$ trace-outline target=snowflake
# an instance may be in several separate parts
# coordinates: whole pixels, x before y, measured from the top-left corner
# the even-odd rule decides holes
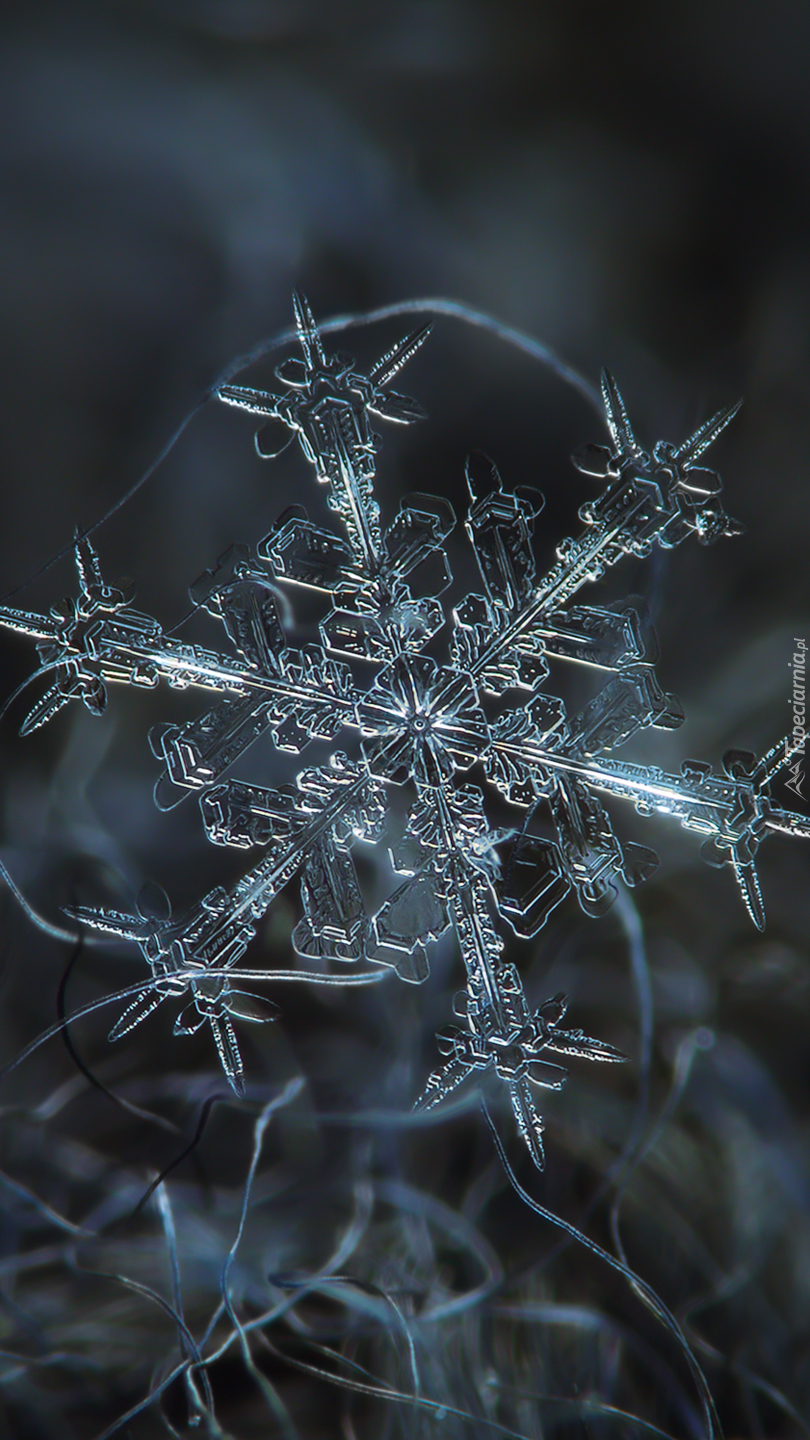
[[[615,899],[617,879],[633,886],[654,872],[658,857],[646,845],[619,841],[601,796],[630,800],[641,814],[666,813],[704,837],[704,859],[732,866],[751,918],[762,929],[764,913],[754,862],[759,844],[770,831],[810,835],[808,820],[773,803],[770,784],[792,756],[791,741],[777,744],[760,760],[744,751],[726,752],[722,775],[688,760],[677,775],[610,755],[645,726],[675,727],[684,715],[655,679],[655,637],[641,601],[604,606],[571,603],[578,591],[626,556],[643,557],[693,536],[704,546],[741,530],[722,510],[719,477],[698,462],[738,408],[724,409],[678,446],[661,441],[648,453],[636,441],[614,380],[602,375],[610,446],[590,445],[573,457],[579,471],[604,483],[600,495],[581,507],[582,534],[564,541],[548,574],[537,577],[531,531],[544,502],[536,491],[505,489],[495,467],[479,458],[466,466],[470,501],[465,526],[484,586],[446,614],[439,599],[452,581],[445,544],[457,520],[446,499],[411,495],[385,530],[375,492],[377,442],[371,417],[407,424],[424,416],[417,402],[387,387],[429,334],[425,326],[389,351],[364,377],[345,353],[327,356],[306,300],[294,297],[302,357],[278,365],[279,394],[224,384],[218,398],[263,419],[255,440],[260,456],[273,458],[296,437],[338,520],[336,530],[314,524],[300,505],[287,510],[254,551],[234,545],[191,588],[192,600],[223,623],[235,655],[183,644],[131,606],[132,594],[106,585],[88,537],[76,539],[80,594],[44,616],[0,606],[0,623],[33,637],[52,683],[22,724],[27,734],[78,697],[96,715],[105,709],[108,683],[189,685],[217,692],[215,708],[183,725],[160,726],[151,743],[165,767],[155,792],[162,809],[197,789],[206,832],[212,843],[260,850],[260,858],[230,891],[217,887],[178,920],[156,886],[143,890],[136,915],[81,906],[72,913],[86,925],[138,943],[150,975],[110,1032],[122,1037],[170,996],[185,999],[174,1033],[190,1034],[208,1022],[231,1087],[242,1094],[244,1074],[233,1020],[264,1022],[278,1013],[274,1004],[231,983],[257,927],[282,888],[300,871],[303,915],[292,936],[297,955],[319,961],[324,977],[343,984],[340,966],[366,964],[352,976],[360,984],[392,968],[405,982],[422,983],[428,974],[427,945],[453,931],[467,981],[454,1006],[460,1023],[437,1036],[442,1060],[416,1105],[431,1108],[476,1071],[494,1070],[508,1089],[517,1124],[538,1167],[545,1162],[536,1088],[560,1089],[567,1072],[548,1055],[612,1062],[626,1058],[610,1045],[561,1027],[567,1001],[560,994],[531,1011],[516,967],[503,959],[502,921],[521,937],[535,935],[571,891],[589,916],[602,916]],[[269,731],[278,750],[295,753],[347,730],[358,738],[354,759],[335,749],[326,765],[301,770],[294,785],[270,789],[222,777],[260,734]],[[372,915],[362,894],[353,851],[357,841],[383,842],[393,793],[404,786],[410,802],[402,832],[390,845],[391,864],[402,882]],[[550,656],[577,661],[599,677],[602,688],[577,714],[545,690]],[[291,645],[293,620],[285,595],[303,585],[322,593],[331,607],[320,625],[321,644]],[[496,791],[526,822],[500,830],[487,817]],[[425,650],[448,625],[443,665]]]

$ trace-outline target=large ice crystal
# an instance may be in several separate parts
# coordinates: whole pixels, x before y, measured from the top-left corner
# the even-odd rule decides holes
[[[143,892],[135,914],[77,906],[76,919],[139,945],[150,975],[110,1032],[114,1040],[145,1019],[166,997],[184,1000],[174,1033],[191,1033],[208,1021],[229,1083],[240,1093],[245,1080],[233,1022],[273,1019],[275,1005],[231,982],[264,914],[298,871],[304,912],[292,936],[296,951],[339,979],[342,966],[391,967],[402,980],[420,984],[428,974],[427,946],[448,930],[454,933],[466,980],[455,1006],[459,1023],[437,1036],[442,1060],[416,1104],[434,1106],[475,1071],[494,1070],[507,1087],[518,1126],[538,1167],[544,1161],[536,1088],[559,1089],[567,1073],[550,1055],[616,1062],[625,1057],[613,1046],[560,1027],[567,1003],[560,994],[531,1011],[517,969],[504,959],[503,921],[521,936],[535,935],[571,891],[588,916],[604,915],[622,882],[633,886],[654,872],[658,856],[643,844],[620,841],[601,797],[629,799],[640,814],[667,813],[704,838],[704,859],[732,867],[753,923],[762,929],[765,914],[755,867],[757,847],[771,831],[808,836],[808,820],[773,803],[770,784],[791,756],[784,741],[762,757],[728,751],[719,775],[706,763],[686,761],[677,775],[611,755],[643,727],[675,727],[684,716],[655,676],[656,640],[642,601],[589,606],[577,594],[619,561],[695,537],[704,546],[741,530],[722,510],[720,480],[700,461],[737,409],[722,410],[679,446],[659,441],[649,453],[637,443],[615,382],[605,373],[602,385],[610,445],[590,445],[573,457],[579,471],[602,482],[601,494],[581,507],[582,533],[561,543],[549,573],[537,576],[531,531],[544,502],[536,490],[506,490],[494,465],[478,457],[466,467],[470,501],[465,523],[483,585],[447,614],[439,599],[451,581],[446,542],[457,521],[446,499],[415,493],[386,525],[375,491],[377,443],[371,418],[409,424],[424,415],[418,403],[388,387],[427,337],[428,326],[408,336],[363,376],[347,354],[327,356],[307,302],[294,297],[302,355],[277,366],[278,393],[223,384],[218,398],[261,419],[256,449],[270,459],[296,437],[336,516],[335,529],[314,524],[300,505],[287,510],[253,552],[235,544],[190,588],[193,601],[223,623],[231,647],[227,654],[181,643],[131,606],[131,593],[105,585],[89,539],[76,538],[80,596],[45,616],[2,606],[0,623],[33,637],[51,682],[22,725],[27,733],[75,698],[100,715],[109,684],[193,686],[216,693],[214,707],[183,725],[166,724],[152,734],[153,749],[164,766],[155,794],[162,809],[198,790],[203,822],[212,843],[258,851],[259,858],[230,891],[217,887],[178,920],[156,888]],[[351,757],[334,748],[329,764],[300,770],[295,784],[273,789],[225,778],[230,767],[264,731],[286,753],[355,733]],[[392,791],[404,785],[410,808],[389,853],[399,883],[373,914],[366,905],[353,853],[357,841],[383,842]],[[545,689],[549,656],[578,661],[601,686],[577,714]],[[293,645],[287,601],[303,585],[327,597],[319,644]],[[493,799],[522,817],[509,829],[490,822]]]

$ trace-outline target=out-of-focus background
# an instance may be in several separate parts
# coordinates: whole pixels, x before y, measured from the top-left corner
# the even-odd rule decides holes
[[[289,325],[294,285],[322,317],[429,295],[458,299],[541,339],[595,382],[603,363],[615,373],[643,440],[678,439],[739,394],[746,404],[716,449],[727,509],[749,527],[744,537],[625,570],[611,594],[645,593],[663,644],[659,678],[684,701],[688,725],[637,753],[668,765],[740,744],[761,752],[788,730],[793,640],[810,632],[810,11],[800,3],[618,4],[453,0],[111,0],[67,5],[30,2],[4,14],[0,55],[0,329],[4,377],[0,392],[0,592],[39,610],[75,589],[70,557],[42,568],[130,489],[213,379],[236,356]],[[810,1402],[808,855],[799,842],[769,841],[761,868],[769,926],[763,938],[749,928],[730,877],[700,866],[695,838],[637,821],[634,834],[663,851],[662,874],[636,897],[647,943],[656,1021],[647,1124],[679,1084],[684,1089],[653,1155],[635,1171],[628,1258],[685,1318],[731,1435],[798,1435]],[[365,1281],[416,1294],[420,1267],[449,1287],[466,1279],[462,1260],[419,1248],[412,1226],[428,1227],[427,1193],[479,1226],[506,1266],[505,1316],[487,1312],[477,1333],[437,1329],[425,1391],[525,1434],[634,1433],[574,1404],[573,1395],[604,1396],[677,1434],[701,1433],[685,1366],[632,1300],[573,1250],[551,1260],[549,1233],[505,1197],[479,1113],[421,1137],[339,1147],[334,1129],[293,1142],[278,1163],[287,1177],[300,1165],[316,1238],[320,1166],[341,1195],[368,1178],[382,1186]],[[160,692],[114,695],[104,721],[73,712],[22,742],[23,697],[2,719],[1,856],[38,908],[54,922],[72,898],[123,905],[146,877],[162,880],[180,906],[240,868],[205,844],[194,803],[167,817],[152,807],[148,726],[196,712],[197,701]],[[386,430],[379,485],[460,495],[464,456],[477,447],[493,455],[508,484],[535,484],[547,494],[537,549],[549,561],[589,490],[566,456],[602,429],[583,398],[526,355],[446,317],[401,380],[425,404],[430,419],[405,433]],[[0,1258],[0,1332],[9,1351],[0,1435],[92,1437],[145,1393],[173,1338],[156,1343],[131,1292],[83,1289],[63,1258],[34,1285],[9,1257],[49,1243],[53,1234],[17,1194]],[[172,626],[188,609],[186,587],[232,541],[256,542],[310,477],[294,451],[270,467],[253,454],[250,421],[207,405],[153,477],[95,537],[107,579],[136,578],[139,606]],[[250,1058],[259,1075],[308,1074],[321,1109],[336,1086],[344,1105],[407,1104],[434,1061],[432,1034],[458,981],[445,955],[428,987],[394,1003],[285,1001],[287,1040],[257,1040]],[[5,1104],[24,1104],[25,1128],[6,1115],[8,1170],[78,1224],[116,1192],[115,1167],[146,1182],[173,1152],[85,1089],[32,1123],[33,1108],[76,1073],[58,1040],[19,1071]],[[575,1075],[550,1121],[545,1203],[613,1244],[595,1195],[639,1116],[637,1070],[620,1079]],[[599,929],[567,909],[525,959],[536,997],[568,988],[580,1023],[639,1054],[638,999],[627,977],[627,936],[615,915]],[[53,1019],[68,948],[41,937],[7,898],[3,910],[3,1060]],[[250,1143],[209,1133],[199,1149],[211,1186],[235,1145],[232,1210],[199,1220],[193,1167],[177,1171],[194,1325],[212,1296],[235,1223]],[[266,1361],[301,1434],[434,1434],[429,1415],[357,1401],[276,1361]],[[111,1069],[101,1024],[81,1042],[108,1082],[132,1087],[171,1034],[158,1020]],[[272,1434],[257,1384],[222,1368],[214,1383],[234,1435]],[[276,1270],[313,1270],[325,1257],[284,1211]],[[565,1345],[550,1321],[519,1322],[507,1307],[541,1303],[582,1308]],[[404,330],[407,320],[353,333],[339,342],[367,363]],[[3,699],[31,672],[30,646],[3,638]],[[405,1390],[413,1381],[361,1327],[356,1352]],[[183,1084],[164,1080],[169,1064],[189,1078],[174,1050],[156,1064],[173,1121],[188,1130]],[[124,1241],[116,1261],[100,1246],[89,1268],[127,1270]],[[110,963],[123,986],[139,978],[138,963],[120,956]],[[133,1423],[132,1435],[163,1434],[154,1409]],[[86,993],[96,995],[106,962],[92,952]],[[150,1281],[166,1292],[163,1249],[155,1245]],[[474,1422],[448,1418],[441,1434],[478,1434]],[[245,372],[255,384],[272,383],[271,358]]]

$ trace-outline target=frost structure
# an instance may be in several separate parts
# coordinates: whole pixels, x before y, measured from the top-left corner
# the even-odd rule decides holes
[[[640,449],[612,378],[602,376],[610,446],[588,446],[573,458],[578,470],[603,482],[601,494],[581,507],[582,533],[558,546],[555,566],[537,579],[531,532],[544,500],[535,490],[506,490],[491,463],[468,463],[469,509],[465,524],[484,585],[447,615],[438,600],[451,581],[445,543],[457,520],[445,499],[411,495],[385,530],[374,492],[377,442],[371,416],[408,424],[424,414],[416,402],[387,388],[427,336],[429,326],[407,337],[363,377],[342,352],[328,357],[306,301],[294,297],[302,357],[278,365],[279,394],[232,385],[220,388],[218,398],[262,418],[256,448],[271,458],[296,436],[340,523],[321,529],[299,505],[287,510],[255,550],[233,545],[191,589],[192,599],[223,623],[236,656],[219,654],[166,637],[157,622],[131,608],[131,595],[105,585],[88,539],[76,539],[80,595],[44,617],[2,606],[0,623],[35,637],[42,663],[56,678],[22,725],[29,732],[77,697],[96,715],[106,706],[106,683],[191,685],[218,692],[215,708],[181,727],[169,724],[152,733],[152,748],[165,765],[155,796],[163,809],[197,789],[207,836],[216,844],[261,850],[259,860],[229,892],[218,887],[177,920],[158,890],[143,892],[137,916],[81,906],[75,916],[97,929],[138,942],[151,976],[110,1032],[120,1038],[171,995],[187,999],[174,1033],[189,1033],[209,1022],[227,1078],[239,1093],[245,1081],[232,1019],[270,1020],[277,1007],[230,984],[263,915],[296,871],[301,873],[303,916],[292,937],[298,954],[329,965],[388,965],[405,981],[421,983],[429,973],[425,946],[452,928],[467,977],[454,1007],[460,1023],[437,1036],[442,1059],[416,1105],[427,1110],[475,1071],[493,1069],[508,1087],[516,1121],[538,1167],[544,1159],[535,1087],[560,1088],[567,1074],[549,1055],[619,1062],[619,1050],[561,1026],[566,1000],[558,995],[531,1012],[516,967],[504,961],[499,916],[520,936],[533,936],[571,890],[588,916],[602,916],[615,898],[617,877],[633,886],[654,871],[658,857],[646,846],[619,841],[600,795],[630,799],[641,814],[669,813],[704,837],[704,859],[733,867],[751,918],[762,929],[764,913],[754,862],[759,843],[772,830],[808,836],[807,819],[773,805],[769,785],[791,754],[784,742],[762,757],[728,751],[720,775],[701,762],[685,762],[679,775],[609,755],[643,726],[675,727],[684,716],[654,676],[655,637],[640,600],[605,607],[572,603],[578,591],[628,554],[641,557],[694,536],[704,545],[741,530],[722,510],[719,477],[698,462],[737,410],[724,409],[681,445],[659,442],[650,454]],[[271,789],[222,778],[260,733],[270,731],[278,750],[297,753],[348,728],[360,736],[354,760],[336,750],[326,766],[301,770],[295,785]],[[353,856],[354,841],[382,839],[392,788],[407,782],[412,800],[404,830],[389,852],[402,883],[373,915],[367,912]],[[305,585],[332,598],[318,645],[292,646],[281,592]],[[596,696],[577,714],[544,690],[549,655],[578,661],[604,680]],[[485,808],[493,789],[528,817],[521,830],[494,829]],[[443,665],[425,649],[450,621]]]

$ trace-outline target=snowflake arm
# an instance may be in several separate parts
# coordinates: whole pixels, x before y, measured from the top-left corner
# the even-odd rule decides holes
[[[492,531],[492,518],[471,482],[471,492],[477,503],[470,516],[469,527],[487,592],[479,622],[471,611],[457,613],[457,620],[473,631],[467,642],[471,673],[498,693],[503,687],[502,671],[520,669],[520,652],[542,654],[543,626],[587,582],[595,581],[626,555],[647,556],[655,543],[670,549],[692,533],[705,545],[724,535],[738,535],[742,527],[724,514],[719,498],[721,483],[716,473],[697,468],[694,463],[730,422],[739,405],[721,411],[678,447],[662,441],[655,446],[651,455],[641,449],[632,434],[623,401],[611,376],[604,371],[602,387],[608,425],[614,448],[591,446],[573,457],[577,469],[608,481],[602,495],[579,509],[585,528],[578,538],[564,540],[557,548],[557,562],[539,583],[534,583],[533,564],[521,534],[530,519],[527,500],[519,500],[501,539],[497,558],[485,541]],[[522,582],[517,604],[513,579],[516,561]],[[500,478],[493,468],[494,487],[501,492]]]
[[[138,916],[78,905],[70,912],[76,920],[121,939],[137,942],[153,977],[114,1025],[110,1038],[118,1039],[150,1015],[163,999],[190,994],[191,1004],[175,1025],[175,1034],[192,1034],[205,1020],[209,1022],[228,1081],[241,1094],[242,1070],[238,1047],[229,1016],[256,1021],[274,1018],[276,1007],[233,987],[223,971],[233,968],[243,956],[259,922],[277,894],[328,834],[342,838],[381,817],[366,772],[344,765],[336,755],[328,771],[303,772],[294,790],[276,792],[275,805],[265,791],[264,824],[275,822],[273,833],[264,835],[267,850],[261,861],[239,881],[230,893],[217,887],[178,921],[172,921],[169,900],[157,906],[139,900]],[[218,813],[221,838],[228,842],[238,823],[227,814],[227,786],[206,796],[211,813]]]
[[[307,460],[315,466],[319,480],[329,487],[328,500],[344,522],[352,548],[365,574],[374,579],[379,569],[381,540],[378,505],[373,495],[377,441],[368,420],[371,413],[405,424],[424,417],[421,407],[410,398],[385,391],[389,382],[426,339],[431,327],[422,326],[379,360],[367,378],[354,371],[352,358],[341,352],[327,358],[308,302],[297,292],[294,297],[295,322],[304,360],[289,359],[276,368],[276,377],[293,393],[281,396],[229,384],[216,391],[220,399],[276,421],[297,435]],[[277,444],[263,448],[264,428],[256,434],[259,453],[269,458],[279,453]]]
[[[270,728],[279,748],[298,751],[312,738],[332,739],[342,725],[353,720],[356,699],[350,672],[315,645],[290,653],[279,619],[271,578],[247,558],[247,548],[234,546],[191,589],[193,598],[221,620],[240,654],[234,658],[166,637],[157,621],[130,608],[131,592],[103,587],[104,601],[95,601],[89,613],[84,590],[77,601],[67,599],[47,617],[0,606],[0,624],[36,639],[43,669],[56,669],[56,683],[36,702],[20,729],[25,735],[55,716],[72,699],[81,698],[94,715],[104,713],[109,682],[153,687],[162,676],[174,688],[200,687],[225,695],[213,710],[183,725],[158,726],[151,737],[154,752],[166,766],[155,792],[160,808],[169,808],[190,791],[213,784],[262,732]],[[77,545],[77,565],[85,563]]]
[[[608,1044],[586,1038],[580,1031],[563,1032],[556,1029],[566,1010],[564,997],[558,995],[531,1014],[516,967],[502,963],[503,941],[493,926],[494,898],[491,882],[498,868],[492,847],[498,837],[487,830],[480,792],[468,786],[450,793],[444,783],[423,794],[411,818],[412,833],[430,856],[430,869],[444,877],[444,902],[458,942],[467,976],[467,992],[457,999],[457,1009],[467,1017],[468,1030],[446,1029],[436,1038],[448,1061],[431,1075],[416,1108],[431,1108],[461,1084],[474,1070],[493,1070],[507,1086],[518,1127],[539,1169],[544,1165],[541,1120],[531,1086],[558,1089],[565,1083],[566,1071],[544,1058],[544,1050],[598,1060],[622,1060],[627,1058]]]
[[[614,1047],[585,1036],[581,1030],[567,1031],[558,1028],[567,1006],[564,995],[552,997],[531,1014],[515,966],[503,966],[498,977],[498,1007],[483,1003],[474,986],[456,1005],[467,1016],[468,1028],[449,1027],[437,1035],[439,1049],[449,1059],[432,1073],[415,1107],[421,1111],[435,1107],[475,1071],[494,1071],[507,1085],[519,1130],[539,1168],[543,1169],[542,1120],[535,1105],[534,1088],[561,1090],[569,1072],[544,1058],[547,1052],[611,1063],[622,1062],[628,1058]]]
[[[532,736],[528,710],[521,720],[522,736],[496,731],[486,762],[491,779],[511,800],[526,804],[549,792],[550,778],[564,775],[579,788],[632,800],[640,814],[660,813],[673,816],[704,837],[703,858],[711,865],[731,864],[751,918],[761,930],[764,926],[764,908],[753,861],[765,835],[777,831],[810,838],[810,821],[802,815],[773,806],[768,787],[792,755],[789,742],[773,747],[759,764],[748,752],[730,751],[723,757],[724,776],[715,776],[705,762],[685,761],[680,775],[609,758],[589,759],[565,749],[543,751],[539,727]],[[578,827],[565,824],[559,827],[559,843],[546,857],[545,871],[552,863],[566,887],[553,893],[555,905],[576,882],[574,853],[565,849],[577,838]],[[620,849],[616,841],[613,863],[606,866],[605,880],[619,873],[631,884],[636,857],[628,845]],[[513,925],[522,908],[514,897],[506,897],[505,909]],[[536,933],[554,904],[538,911],[539,924],[519,933]],[[652,872],[642,855],[642,878]]]

